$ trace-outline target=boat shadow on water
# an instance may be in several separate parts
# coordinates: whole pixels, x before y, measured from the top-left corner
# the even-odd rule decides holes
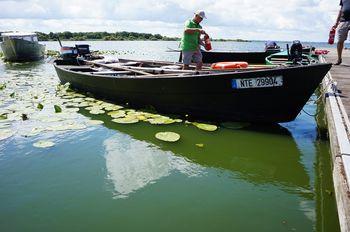
[[[247,125],[243,129],[235,124],[235,130],[221,126],[219,130],[212,132],[202,131],[191,124],[179,123],[168,125],[151,125],[143,122],[125,125],[112,122],[109,116],[98,116],[89,114],[87,110],[79,110],[82,115],[104,121],[104,126],[110,129],[119,131],[117,137],[106,143],[106,156],[107,168],[113,166],[111,163],[121,162],[117,169],[139,170],[135,172],[143,172],[142,169],[153,169],[150,182],[163,176],[169,175],[169,169],[163,170],[163,174],[152,175],[161,167],[167,166],[168,159],[163,160],[164,162],[158,163],[166,156],[158,156],[159,150],[173,157],[181,158],[186,164],[198,166],[202,169],[214,169],[223,175],[230,175],[234,179],[241,179],[255,185],[273,185],[285,191],[295,193],[309,199],[313,197],[310,185],[310,178],[301,160],[302,154],[291,134],[287,129],[277,124],[265,125]],[[157,140],[154,134],[164,131],[172,131],[181,135],[181,139],[173,144]],[[142,147],[135,150],[132,145],[120,145],[118,149],[116,143],[133,143],[128,140],[133,140]],[[123,179],[122,175],[129,172],[125,171],[114,176],[119,176],[119,182]],[[134,175],[147,179],[147,174],[139,173]],[[153,150],[148,153],[144,152],[151,146]],[[114,170],[117,174],[120,170]],[[119,149],[119,153],[114,151]]]

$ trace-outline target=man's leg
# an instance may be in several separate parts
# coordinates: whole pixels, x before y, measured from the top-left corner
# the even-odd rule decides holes
[[[202,54],[200,50],[198,49],[194,54],[194,59],[196,63],[196,70],[201,70],[203,65],[202,58]]]
[[[201,70],[203,65],[203,63],[201,62],[197,62],[196,65],[196,70]]]
[[[183,70],[188,70],[192,60],[193,52],[189,51],[184,51],[182,52],[183,58],[182,56],[183,60]]]
[[[342,63],[342,53],[344,45],[344,41],[338,41],[337,46],[337,51],[338,59],[336,63],[334,64],[338,65]]]
[[[335,65],[338,65],[342,63],[342,54],[344,46],[344,42],[345,42],[348,36],[349,29],[350,25],[350,21],[346,21],[348,22],[340,22],[337,32],[338,34],[337,53],[338,57],[337,63],[336,61]]]

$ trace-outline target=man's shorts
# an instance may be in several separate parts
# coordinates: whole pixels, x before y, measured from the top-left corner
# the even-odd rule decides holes
[[[192,63],[197,63],[202,62],[202,54],[200,50],[199,49],[196,51],[182,51],[182,56],[183,64],[188,65],[190,65]]]
[[[337,32],[338,34],[338,40],[339,42],[343,42],[347,39],[349,30],[350,30],[350,21],[344,21],[346,22],[341,22],[339,23]]]

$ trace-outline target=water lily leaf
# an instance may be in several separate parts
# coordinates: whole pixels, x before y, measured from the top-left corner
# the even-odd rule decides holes
[[[94,105],[94,106],[85,107],[85,109],[89,111],[96,110],[101,110],[104,108],[98,105]]]
[[[4,90],[6,88],[6,84],[0,84],[0,90]]]
[[[201,144],[195,144],[197,147],[202,148],[204,147],[204,144],[200,143]]]
[[[23,121],[28,120],[28,118],[27,114],[22,114],[21,117]]]
[[[111,121],[122,124],[130,124],[139,122],[140,121],[136,118],[128,117],[124,117],[126,118],[116,118]]]
[[[195,122],[191,124],[195,125],[198,128],[202,130],[209,131],[213,131],[217,130],[217,126],[215,125],[206,124],[202,123],[197,123]]]
[[[180,135],[174,132],[159,132],[155,134],[155,137],[160,140],[168,142],[175,142],[179,140],[180,139]]]
[[[158,125],[165,124],[171,124],[175,122],[174,120],[167,117],[160,117],[156,118],[152,118],[147,120],[149,123]]]
[[[91,114],[95,114],[95,115],[99,114],[103,114],[106,112],[104,110],[96,109],[92,109],[92,110],[88,112]]]
[[[44,148],[51,147],[55,145],[55,143],[50,140],[40,140],[32,145],[35,147],[42,148]]]
[[[86,102],[82,102],[76,105],[78,107],[87,107],[90,105]]]
[[[44,107],[40,102],[37,106],[38,109],[42,110]]]
[[[95,101],[96,99],[90,97],[86,97],[85,100],[88,101]]]
[[[78,103],[80,103],[84,101],[84,98],[75,98],[71,101],[73,102]]]
[[[143,115],[138,115],[136,116],[138,120],[139,119],[141,121],[145,121],[148,119]]]
[[[113,118],[121,118],[126,116],[126,115],[125,111],[121,110],[117,111],[112,111],[108,113],[107,114],[111,116]]]
[[[0,116],[0,120],[6,120],[7,119],[7,115],[5,114],[1,114]]]
[[[15,96],[15,92],[11,93],[9,96],[12,98],[16,97]]]
[[[55,113],[61,113],[62,111],[61,107],[57,105],[54,105]]]
[[[12,130],[6,129],[0,129],[0,141],[3,140],[4,140],[14,135],[14,132],[10,131]]]
[[[122,106],[116,105],[111,105],[113,106],[108,106],[104,107],[105,110],[110,111],[114,111],[124,108]]]

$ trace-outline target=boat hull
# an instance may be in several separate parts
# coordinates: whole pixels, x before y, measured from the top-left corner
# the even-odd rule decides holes
[[[1,48],[3,52],[4,56],[4,60],[14,62],[33,61],[38,60],[44,58],[45,50],[45,46],[36,42],[32,42],[20,39],[16,39],[12,38],[5,41],[1,43]]]
[[[236,72],[190,76],[182,76],[132,77],[118,77],[98,75],[93,75],[88,72],[77,72],[79,68],[68,70],[55,63],[55,69],[62,84],[69,82],[71,87],[81,91],[93,93],[99,97],[123,104],[128,103],[135,107],[152,106],[159,112],[187,116],[191,119],[199,119],[215,121],[238,121],[272,123],[291,121],[295,119],[331,67],[331,64],[319,64],[267,70]],[[283,76],[283,85],[274,87],[238,89],[233,87],[232,82],[238,79],[248,79],[275,76]]]

